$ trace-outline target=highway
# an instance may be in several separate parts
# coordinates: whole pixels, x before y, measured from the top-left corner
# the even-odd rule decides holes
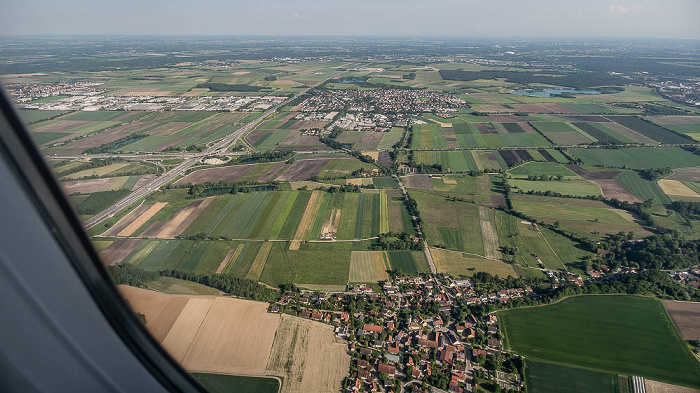
[[[209,147],[203,152],[194,154],[190,153],[186,153],[169,157],[186,158],[179,165],[150,182],[135,190],[130,194],[105,210],[85,221],[84,226],[90,228],[111,217],[119,211],[174,180],[192,166],[203,158],[207,156],[215,155],[224,153],[239,138],[256,127],[272,114],[276,112],[278,108],[299,97],[312,89],[341,74],[341,71],[308,88],[300,92],[288,99],[272,107],[266,111],[256,119],[240,128]],[[156,158],[158,155],[145,155],[145,157],[152,158]],[[134,155],[140,157],[144,157],[144,155]]]

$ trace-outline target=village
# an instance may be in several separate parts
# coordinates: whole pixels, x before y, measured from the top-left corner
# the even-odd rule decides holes
[[[314,90],[312,95],[299,104],[298,109],[303,112],[332,111],[365,112],[377,112],[385,114],[399,113],[451,112],[468,105],[464,100],[448,93],[415,89],[392,89],[378,88],[371,90]]]
[[[344,382],[344,392],[445,392],[460,393],[473,391],[475,385],[486,383],[502,391],[523,391],[523,361],[516,355],[504,352],[496,315],[486,311],[515,299],[537,297],[530,286],[500,288],[470,279],[456,279],[446,274],[417,277],[396,277],[379,285],[351,284],[343,294],[289,289],[277,303],[270,305],[268,311],[275,313],[283,312],[333,325],[336,336],[348,341],[348,351],[352,357],[350,374]]]

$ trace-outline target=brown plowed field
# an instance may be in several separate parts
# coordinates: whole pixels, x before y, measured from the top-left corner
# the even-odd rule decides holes
[[[141,239],[117,239],[108,247],[100,253],[101,259],[105,265],[114,265],[119,263],[131,253],[134,249],[140,245],[143,240]]]
[[[535,104],[520,104],[516,105],[519,112],[530,113],[552,113],[575,114],[579,114],[579,112],[556,104],[550,103],[537,103]]]
[[[667,179],[672,180],[685,181],[689,181],[700,182],[700,167],[691,167],[689,168],[682,168],[673,170],[673,174],[667,177]]]
[[[401,178],[406,188],[412,188],[429,190],[433,190],[433,187],[431,179],[429,175],[408,175]]]
[[[279,162],[279,163],[272,167],[264,174],[259,178],[258,177],[257,181],[263,183],[268,181],[283,168],[286,164],[286,162]]]
[[[236,165],[198,170],[191,173],[180,179],[173,184],[177,185],[198,184],[200,183],[225,181],[228,182],[235,182],[249,171],[254,168],[256,164],[251,164],[249,165]]]
[[[148,227],[142,234],[142,236],[150,238],[172,238],[181,234],[202,212],[212,201],[214,197],[210,197],[203,200],[193,202],[181,209],[169,220],[165,222],[155,222]]]
[[[142,175],[138,180],[132,189],[133,190],[135,190],[152,181],[156,176],[157,175],[152,174],[148,174],[146,175]]]
[[[312,159],[306,159],[298,160],[277,177],[276,180],[281,181],[307,180],[312,176],[316,175],[330,162],[331,158],[314,158]]]
[[[61,187],[67,195],[78,193],[84,194],[107,191],[116,178],[104,178],[100,179],[96,179],[80,180],[60,182]]]
[[[700,303],[696,302],[687,302],[662,300],[662,302],[666,308],[681,336],[685,340],[700,340]]]
[[[378,162],[383,166],[388,167],[392,167],[393,163],[390,152],[386,151],[380,151],[378,155]]]
[[[133,221],[127,225],[124,229],[117,234],[117,236],[122,236],[126,237],[129,236],[144,224],[151,218],[159,211],[169,203],[167,202],[157,202],[152,205],[146,211]]]
[[[611,171],[591,172],[579,167],[575,165],[563,165],[573,172],[601,188],[603,196],[610,199],[615,198],[622,201],[627,201],[631,203],[641,203],[643,201],[623,187],[614,179],[621,171]]]
[[[308,149],[317,149],[324,150],[329,149],[325,144],[320,141],[318,136],[308,135],[302,135],[300,131],[296,130],[291,130],[290,134],[280,143],[277,150]]]
[[[33,129],[33,132],[39,132],[37,133],[46,132],[60,133],[69,131],[72,129],[80,127],[91,123],[91,121],[64,120],[62,121],[57,121],[51,124],[43,126]]]
[[[114,237],[140,216],[148,210],[151,206],[142,204],[127,214],[111,227],[105,231],[102,235],[107,236]]]

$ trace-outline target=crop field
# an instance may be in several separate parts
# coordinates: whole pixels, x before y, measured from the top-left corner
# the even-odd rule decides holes
[[[565,366],[558,364],[533,361],[527,361],[525,371],[525,376],[527,387],[527,391],[533,393],[572,393],[585,392],[618,393],[618,375],[574,367]]]
[[[658,185],[664,193],[674,200],[679,200],[696,201],[700,198],[700,194],[697,193],[700,189],[694,182],[683,182],[675,180],[662,179],[658,181]]]
[[[484,257],[484,248],[480,225],[476,225],[480,220],[477,206],[469,203],[459,202],[446,202],[444,197],[417,191],[410,194],[418,202],[419,208],[424,221],[423,230],[429,246],[439,245],[451,250],[462,251]]]
[[[403,274],[413,275],[417,275],[420,273],[428,273],[430,270],[424,251],[386,251],[392,270],[401,270]]]
[[[401,140],[405,132],[406,132],[404,128],[397,127],[393,127],[388,133],[385,133],[376,148],[379,150],[389,150],[397,143]]]
[[[582,160],[585,164],[594,166],[598,165],[603,166],[621,168],[624,166],[631,169],[654,168],[682,168],[700,166],[700,157],[678,147],[644,147],[640,148],[612,149],[590,148],[586,149],[574,148],[568,150],[572,155]]]
[[[194,373],[193,376],[206,388],[213,393],[224,393],[228,392],[247,393],[278,393],[280,389],[278,380],[273,378],[257,377],[217,374]]]
[[[211,182],[213,183],[221,181],[228,182],[264,182],[270,180],[270,178],[282,170],[285,165],[284,161],[276,163],[270,163],[239,165],[235,165],[197,170],[176,181],[174,185],[200,184],[199,183]]]
[[[514,277],[519,277],[511,265],[504,262],[468,256],[460,252],[456,252],[437,248],[430,248],[430,252],[438,272],[442,272],[447,273],[456,277],[465,276],[472,276],[477,272],[483,271],[504,278],[509,276]]]
[[[350,357],[347,353],[347,346],[346,342],[336,339],[330,325],[284,314],[280,316],[280,321],[267,365],[267,374],[284,376],[284,380],[281,393],[334,392],[338,390],[347,374],[350,366]]]
[[[572,124],[587,135],[592,137],[598,141],[605,142],[617,142],[630,143],[634,141],[606,127],[604,123],[590,122],[573,122]]]
[[[330,285],[345,285],[348,281],[350,270],[351,255],[354,246],[352,242],[334,243],[301,243],[298,250],[290,250],[289,243],[283,242],[275,242],[272,246],[260,279],[262,281],[273,286],[288,283]]]
[[[661,188],[656,182],[642,178],[638,173],[629,171],[627,171],[622,173],[614,178],[617,182],[642,200],[654,199],[658,203],[664,203],[662,204],[670,203],[670,200]]]
[[[565,179],[581,179],[579,176],[561,164],[546,162],[531,162],[510,170],[507,172],[512,176],[518,178],[526,178],[529,176],[538,176],[543,175],[548,176],[555,176],[553,177],[561,176]]]
[[[348,281],[349,283],[363,282],[375,282],[390,279],[386,270],[390,270],[389,259],[385,251],[351,251],[350,271]]]
[[[570,145],[587,144],[595,141],[595,138],[584,133],[580,130],[574,127],[570,123],[564,122],[531,122],[529,123],[549,139],[557,145]]]
[[[550,191],[566,195],[579,196],[598,195],[602,195],[600,187],[587,181],[583,180],[553,181],[538,181],[516,180],[509,180],[508,184],[524,193],[529,191],[542,192]]]
[[[533,360],[541,360],[609,372],[642,376],[650,379],[692,387],[700,388],[700,364],[677,333],[661,302],[656,299],[638,296],[614,295],[590,295],[572,297],[551,305],[498,312],[505,346]]]
[[[163,346],[169,354],[190,372],[234,374],[244,375],[265,375],[277,329],[280,323],[280,315],[267,313],[267,303],[213,296],[169,295],[132,287],[121,286],[120,290],[135,311],[142,313],[146,316],[146,327]]]
[[[26,124],[30,124],[35,123],[56,117],[57,117],[67,112],[63,111],[42,110],[21,109],[17,111],[20,117]]]
[[[229,251],[235,243],[224,241],[203,241],[146,239],[124,259],[122,263],[130,263],[146,270],[156,271],[166,269],[173,269],[194,272],[204,274],[210,274],[215,272]]]
[[[480,168],[470,150],[461,150],[459,151],[414,151],[414,159],[418,165],[419,164],[434,165],[434,164],[441,165],[443,172],[465,172],[474,170],[475,171],[487,168]],[[499,165],[498,167],[486,167],[490,169],[498,169],[503,167]]]
[[[600,201],[569,199],[564,203],[561,198],[523,195],[515,195],[512,199],[515,210],[552,225],[556,220],[564,227],[583,236],[596,238],[602,234],[608,234],[633,231],[638,235],[644,235],[649,233],[641,227],[628,212],[612,208]],[[592,233],[597,231],[599,234]]]
[[[634,116],[608,116],[609,119],[623,126],[633,130],[645,136],[661,143],[676,144],[685,144],[695,142],[690,138],[681,136],[657,125]]]

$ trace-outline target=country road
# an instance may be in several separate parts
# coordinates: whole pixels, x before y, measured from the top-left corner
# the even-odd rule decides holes
[[[339,72],[304,90],[265,111],[261,116],[230,134],[206,149],[205,151],[196,154],[188,153],[169,157],[185,158],[184,162],[150,182],[135,190],[130,194],[110,207],[87,220],[84,224],[86,228],[91,228],[117,213],[117,212],[170,182],[175,179],[200,160],[207,156],[219,154],[226,151],[239,138],[259,125],[279,108],[289,102],[303,95],[312,89],[341,74],[343,72]]]

